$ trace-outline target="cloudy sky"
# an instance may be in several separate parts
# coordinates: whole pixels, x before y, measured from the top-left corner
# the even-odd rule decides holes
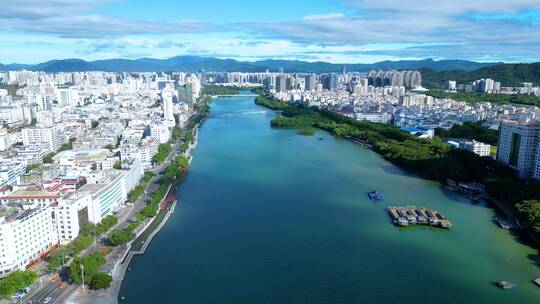
[[[250,61],[269,58],[350,63],[406,59],[465,59],[483,61],[527,62],[540,61],[540,0],[270,0],[189,0],[0,0],[0,63],[37,63],[52,59],[79,58],[90,60],[116,58],[136,58],[147,57],[164,58],[180,55],[212,56]]]

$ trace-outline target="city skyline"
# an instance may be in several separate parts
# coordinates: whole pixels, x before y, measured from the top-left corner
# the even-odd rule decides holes
[[[280,0],[265,3],[249,1],[237,1],[228,4],[212,0],[178,4],[171,1],[148,2],[135,0],[126,1],[110,0],[89,1],[53,0],[43,4],[33,0],[16,0],[2,3],[0,41],[4,47],[0,51],[0,62],[33,64],[54,59],[78,58],[86,60],[151,57],[164,58],[180,55],[196,55],[250,61],[265,59],[280,59],[314,61],[325,61],[333,63],[371,63],[384,60],[419,59],[463,59],[484,62],[498,61],[511,62],[532,62],[540,60],[537,50],[540,46],[540,39],[536,33],[540,28],[540,2],[532,0],[506,1],[442,1],[434,8],[426,1],[385,1],[371,2],[362,0],[350,1],[331,1],[325,0],[288,2]]]

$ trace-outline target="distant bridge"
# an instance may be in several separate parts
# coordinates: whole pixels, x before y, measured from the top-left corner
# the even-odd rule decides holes
[[[260,114],[264,114],[274,112],[276,111],[270,110],[260,110],[258,111],[248,111],[230,112],[226,112],[211,114],[210,117],[227,117],[239,115],[243,115]]]
[[[212,98],[227,98],[244,97],[256,97],[260,95],[254,94],[237,94],[235,95],[212,95]]]

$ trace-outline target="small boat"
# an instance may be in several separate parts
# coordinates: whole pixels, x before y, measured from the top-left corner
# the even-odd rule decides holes
[[[375,190],[371,190],[373,191],[368,192],[368,196],[370,200],[375,201],[381,201],[383,198],[381,193]]]
[[[397,218],[394,222],[394,224],[398,225],[399,226],[409,226],[409,222],[406,218],[402,217]]]
[[[537,284],[540,288],[540,277],[536,279],[535,278],[534,283]]]
[[[429,224],[432,225],[439,225],[439,219],[438,219],[435,217],[430,217],[429,220]]]
[[[317,139],[320,141],[322,141],[324,139],[320,137],[320,138]]]
[[[503,280],[499,280],[497,281],[496,282],[496,286],[503,289],[512,289],[516,287],[517,287],[517,285],[512,283],[508,281]]]
[[[417,224],[417,218],[414,216],[410,215],[409,214],[406,218],[411,225]]]
[[[418,216],[417,218],[417,222],[420,224],[429,224],[428,219],[426,217],[422,216]]]

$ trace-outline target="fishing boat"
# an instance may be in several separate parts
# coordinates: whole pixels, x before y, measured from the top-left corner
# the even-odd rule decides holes
[[[381,193],[375,190],[371,190],[373,191],[368,192],[368,196],[370,200],[375,201],[381,201],[383,198]]]
[[[496,281],[496,286],[503,289],[512,289],[516,287],[517,287],[517,285],[512,283],[508,281],[502,280],[498,280],[500,281]]]

